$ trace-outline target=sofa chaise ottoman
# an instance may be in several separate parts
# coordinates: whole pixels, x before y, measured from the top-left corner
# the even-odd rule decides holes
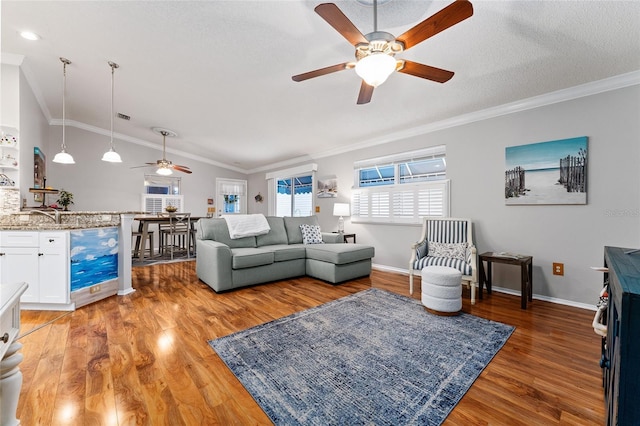
[[[335,284],[349,280],[370,275],[374,248],[364,244],[345,244],[342,235],[333,233],[321,233],[322,243],[304,244],[301,225],[308,225],[319,232],[317,216],[299,217],[282,217],[266,216],[270,229],[267,234],[231,239],[226,220],[221,218],[200,219],[197,224],[196,243],[196,270],[198,278],[218,292],[246,286],[307,275]]]

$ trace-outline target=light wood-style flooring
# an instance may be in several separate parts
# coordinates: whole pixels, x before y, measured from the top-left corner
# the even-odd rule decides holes
[[[334,286],[308,277],[261,285],[218,294],[196,278],[195,261],[133,268],[133,286],[137,291],[127,296],[115,296],[78,309],[72,313],[22,311],[22,338],[24,360],[21,365],[24,380],[17,414],[23,425],[262,425],[272,423],[208,344],[208,340],[232,333],[372,287],[381,288],[408,296],[408,276],[376,271],[369,277]],[[527,310],[521,310],[519,297],[495,293],[472,306],[469,302],[469,290],[465,289],[463,311],[516,326],[514,333],[447,418],[445,425],[544,425],[567,424],[596,425],[605,423],[601,372],[599,368],[600,340],[590,327],[594,312],[534,300]],[[420,285],[412,297],[420,299]]]

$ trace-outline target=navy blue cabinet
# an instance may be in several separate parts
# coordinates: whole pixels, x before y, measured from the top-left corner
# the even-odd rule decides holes
[[[627,253],[631,250],[615,247],[604,247],[605,266],[609,268],[604,280],[608,280],[608,293],[609,297],[607,317],[607,330],[601,363],[603,370],[603,380],[607,413],[607,425],[640,425],[640,252]]]

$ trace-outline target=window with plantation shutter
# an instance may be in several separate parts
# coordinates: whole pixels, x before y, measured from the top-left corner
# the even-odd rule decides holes
[[[176,207],[178,212],[183,212],[183,195],[169,195],[147,194],[142,194],[142,208],[144,212],[152,214],[161,213],[165,212],[165,208],[170,205]]]
[[[446,151],[444,145],[416,151],[356,162],[354,166],[355,187],[352,193],[351,208],[352,212],[351,221],[355,223],[394,223],[419,224],[424,216],[449,217],[449,182],[446,178]]]
[[[391,187],[360,188],[352,192],[352,209],[351,222],[356,223],[390,223],[421,224],[421,217],[432,216],[449,217],[449,180],[409,185],[395,185]]]

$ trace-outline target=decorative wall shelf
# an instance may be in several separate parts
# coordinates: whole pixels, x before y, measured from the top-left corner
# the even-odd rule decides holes
[[[29,188],[29,192],[32,193],[37,194],[41,194],[43,195],[42,200],[42,204],[39,208],[47,208],[46,201],[46,195],[49,194],[58,194],[59,190],[55,189],[35,188]]]

